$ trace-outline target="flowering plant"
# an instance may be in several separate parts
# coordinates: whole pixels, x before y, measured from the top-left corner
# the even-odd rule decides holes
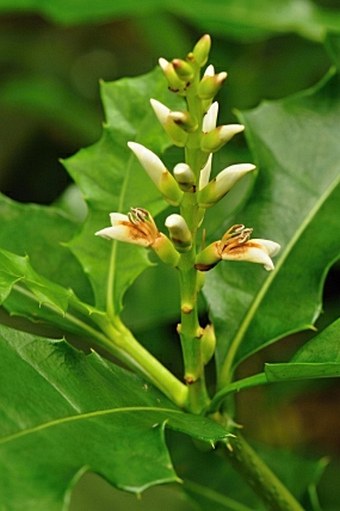
[[[0,490],[5,509],[67,509],[73,483],[87,470],[98,472],[119,488],[137,493],[157,483],[182,481],[182,488],[202,509],[221,503],[221,509],[248,510],[265,508],[278,511],[296,510],[317,509],[317,495],[307,491],[315,481],[291,489],[269,467],[241,433],[234,401],[236,391],[277,382],[334,377],[340,374],[337,352],[339,320],[304,345],[289,362],[266,364],[260,372],[242,377],[236,372],[241,361],[285,335],[311,326],[319,313],[319,287],[330,264],[339,257],[339,242],[334,234],[335,212],[339,191],[337,166],[321,163],[330,170],[322,175],[313,169],[301,177],[285,148],[281,149],[289,162],[280,168],[282,155],[266,129],[266,109],[277,107],[265,105],[258,111],[240,114],[243,124],[217,125],[219,106],[215,98],[228,75],[207,64],[211,42],[205,34],[184,59],[159,60],[161,70],[135,80],[133,106],[124,104],[110,117],[112,103],[119,104],[127,82],[103,86],[108,119],[101,142],[63,162],[86,199],[87,215],[82,223],[60,207],[45,208],[28,206],[28,210],[3,197],[2,206],[7,218],[0,253],[0,296],[6,311],[57,328],[64,340],[51,339],[1,326],[4,392],[3,435],[0,441]],[[133,325],[124,319],[123,295],[143,271],[154,264],[156,258],[163,272],[167,264],[179,280],[180,321],[176,327],[180,339],[182,372],[156,355],[135,337]],[[213,160],[218,150],[225,157],[226,144],[243,130],[258,147],[257,164],[232,162],[216,173]],[[201,468],[207,458],[221,476],[229,473],[225,466],[232,467],[254,491],[254,497],[215,487],[208,474],[195,475],[195,459]],[[304,131],[310,129],[293,109],[302,101],[321,101],[318,87],[305,96],[289,99],[286,108],[276,114],[283,124],[294,124]],[[165,428],[192,437],[185,465],[181,462],[179,450],[172,449],[177,462],[172,463],[164,437]],[[114,360],[109,362],[95,351],[86,356],[71,346],[74,337]],[[231,195],[239,202],[227,219],[222,212]],[[179,161],[172,165],[165,150],[172,145],[178,147]],[[199,300],[202,290],[209,307],[209,319],[201,314]],[[170,206],[165,218],[166,235],[156,215]],[[163,279],[157,287],[157,300],[164,301]],[[212,209],[217,226],[209,232],[209,213]],[[306,146],[313,152],[316,140],[306,138]],[[150,93],[152,104],[137,110]],[[14,467],[23,468],[19,480],[13,476]],[[320,87],[333,87],[336,74]],[[34,453],[34,470],[26,470]],[[308,291],[308,297],[302,306],[301,297]],[[264,238],[252,238],[253,230]],[[239,187],[246,181],[246,194]],[[304,189],[304,202],[297,201]]]

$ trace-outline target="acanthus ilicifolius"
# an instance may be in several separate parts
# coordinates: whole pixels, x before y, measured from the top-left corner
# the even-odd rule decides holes
[[[207,62],[211,44],[210,35],[204,35],[185,59],[175,59],[170,62],[161,58],[159,63],[171,91],[184,99],[185,107],[179,111],[173,111],[153,97],[150,101],[155,115],[174,145],[184,148],[185,157],[183,162],[179,162],[172,171],[162,162],[161,158],[146,147],[134,141],[127,142],[129,147],[165,200],[171,205],[179,208],[178,213],[171,214],[164,222],[169,231],[169,237],[159,231],[150,213],[141,207],[133,207],[127,215],[120,212],[111,213],[111,226],[100,230],[96,234],[105,238],[136,244],[153,250],[162,261],[177,268],[179,273],[181,296],[181,321],[178,327],[183,353],[185,373],[184,380],[189,387],[187,409],[199,413],[208,403],[209,399],[205,384],[205,366],[214,353],[215,339],[212,325],[201,326],[198,318],[197,295],[203,284],[204,273],[223,261],[246,261],[261,264],[268,271],[275,269],[271,258],[281,249],[278,243],[265,239],[251,238],[253,229],[240,224],[232,225],[221,238],[198,251],[198,232],[203,221],[206,209],[212,207],[219,201],[246,175],[254,171],[256,167],[251,163],[237,163],[226,167],[211,179],[213,155],[235,136],[245,130],[242,124],[217,125],[219,105],[214,99],[228,76],[225,72],[216,73],[211,64],[201,73]]]

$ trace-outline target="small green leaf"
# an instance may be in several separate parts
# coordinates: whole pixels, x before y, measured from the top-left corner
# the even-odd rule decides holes
[[[119,313],[122,306],[122,298],[126,290],[140,273],[150,265],[146,250],[135,246],[113,243],[94,236],[95,232],[109,225],[109,213],[116,211],[127,213],[131,207],[144,207],[155,215],[167,206],[160,196],[158,191],[127,146],[128,140],[136,140],[158,153],[163,152],[170,144],[162,128],[158,123],[149,103],[150,98],[157,98],[171,108],[178,104],[177,100],[167,89],[164,79],[159,69],[137,78],[119,80],[113,83],[102,84],[102,95],[106,118],[106,122],[102,138],[97,144],[82,150],[74,156],[65,161],[65,166],[83,193],[89,207],[89,214],[82,231],[69,245],[91,280],[97,307],[104,309],[112,299],[115,313]],[[110,272],[113,277],[112,296],[108,281],[111,279]]]
[[[280,243],[283,248],[275,261],[276,269],[268,274],[258,265],[246,263],[221,263],[207,275],[205,293],[215,320],[218,335],[217,362],[223,382],[228,380],[232,366],[266,345],[292,332],[308,328],[314,323],[321,310],[322,287],[328,268],[340,255],[338,205],[340,201],[340,148],[336,136],[340,115],[340,97],[339,76],[333,75],[311,90],[284,100],[263,103],[260,107],[240,115],[256,157],[259,173],[251,198],[242,211],[228,221],[226,227],[235,223],[242,223],[254,228],[254,237],[271,239]]]
[[[1,398],[0,409],[0,490],[2,507],[9,511],[63,511],[69,500],[71,487],[84,471],[93,470],[119,488],[138,493],[151,485],[178,480],[165,444],[164,429],[169,428],[208,442],[214,442],[225,437],[226,433],[222,427],[206,418],[190,415],[177,408],[158,391],[132,374],[102,359],[95,353],[89,356],[75,350],[63,341],[54,341],[37,337],[0,326],[0,357],[2,361],[2,369],[0,375]]]

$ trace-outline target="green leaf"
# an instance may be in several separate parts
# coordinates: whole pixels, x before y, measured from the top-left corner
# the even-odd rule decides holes
[[[265,370],[266,376],[269,381],[292,380],[313,378],[340,377],[340,318],[324,330],[318,335],[301,348],[293,358],[290,363],[272,364],[265,364]]]
[[[327,271],[340,254],[339,227],[338,205],[340,201],[340,147],[336,136],[340,115],[340,97],[339,76],[333,75],[316,87],[306,92],[283,100],[264,103],[254,110],[239,115],[244,124],[259,168],[259,175],[251,198],[244,209],[236,217],[229,219],[225,227],[239,222],[254,227],[254,237],[271,239],[279,242],[282,246],[274,271],[267,273],[260,266],[247,263],[221,263],[208,274],[205,292],[218,333],[217,362],[223,385],[228,380],[231,366],[270,343],[290,333],[311,327],[320,313],[322,288]]]
[[[169,141],[162,128],[158,123],[149,104],[150,97],[156,98],[171,108],[178,107],[178,99],[167,90],[164,78],[160,70],[156,70],[148,74],[137,78],[117,80],[117,82],[102,84],[102,96],[106,118],[103,136],[97,144],[82,150],[65,162],[65,166],[80,188],[89,206],[89,215],[81,233],[69,245],[72,251],[76,255],[90,279],[93,287],[97,307],[105,309],[107,302],[113,299],[114,310],[117,314],[122,306],[122,297],[129,286],[142,271],[150,265],[146,250],[135,246],[113,243],[93,236],[96,231],[109,225],[109,213],[115,211],[126,213],[132,207],[144,207],[155,215],[167,206],[161,198],[159,192],[126,145],[129,140],[135,140],[160,153],[170,145]],[[114,274],[113,297],[108,286],[109,274],[110,270]]]
[[[151,485],[178,480],[170,459],[164,440],[164,428],[169,428],[208,442],[214,442],[227,436],[222,427],[206,418],[186,414],[177,408],[159,392],[134,375],[102,359],[93,352],[89,357],[75,350],[63,341],[53,341],[19,332],[0,326],[0,356],[2,363],[0,382],[2,393],[0,408],[1,437],[0,442],[0,490],[2,507],[9,511],[60,511],[66,509],[72,487],[85,471],[94,471],[119,488],[138,493]]]
[[[0,234],[0,247],[19,256],[29,255],[32,267],[43,276],[58,284],[67,288],[72,287],[76,294],[85,301],[91,303],[93,299],[91,289],[87,278],[77,260],[65,245],[79,231],[79,224],[56,208],[30,204],[20,204],[0,194],[0,215],[2,223]]]

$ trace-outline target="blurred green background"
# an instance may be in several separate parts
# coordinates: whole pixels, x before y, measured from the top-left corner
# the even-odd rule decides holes
[[[0,178],[0,191],[17,201],[49,204],[57,200],[70,184],[70,179],[58,160],[99,139],[103,120],[99,91],[99,80],[110,81],[147,72],[155,66],[159,57],[184,56],[202,34],[209,31],[213,39],[211,61],[218,71],[227,70],[229,78],[219,97],[221,112],[220,117],[225,122],[233,121],[233,109],[247,109],[257,106],[261,100],[279,98],[302,90],[318,82],[331,66],[330,40],[340,34],[340,1],[336,0],[183,0],[95,0],[0,0]],[[320,387],[291,385],[280,390],[275,387],[243,393],[239,400],[240,419],[251,436],[258,441],[310,454],[331,456],[332,461],[321,483],[321,498],[328,510],[336,511],[339,494],[337,473],[340,454],[340,412],[334,404],[340,402],[340,389],[330,382]],[[171,273],[162,276],[163,290],[162,301],[154,291],[154,299],[147,298],[150,290],[157,290],[158,270],[148,270],[128,294],[125,317],[145,344],[177,373],[182,372],[175,329],[177,313],[176,284]],[[76,487],[71,506],[72,511],[116,510],[187,510],[196,509],[174,488],[148,490],[141,500],[113,489],[95,475],[86,475]],[[241,369],[245,374],[261,368],[263,361],[286,359],[306,337],[295,336],[250,359]],[[337,316],[339,271],[333,269],[326,282],[324,323]],[[231,144],[227,158],[243,158],[248,151],[242,140]],[[77,195],[70,194],[66,200],[78,202]],[[260,420],[265,413],[267,426]],[[142,311],[139,303],[148,305]]]

